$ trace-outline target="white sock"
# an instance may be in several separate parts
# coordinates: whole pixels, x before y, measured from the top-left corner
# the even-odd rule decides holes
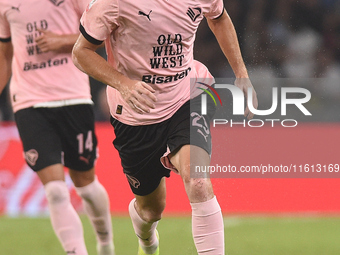
[[[70,254],[83,255],[88,255],[85,244],[83,236],[83,231],[82,224],[78,215],[75,210],[71,204],[70,199],[70,195],[66,183],[63,181],[51,181],[44,186],[50,212],[50,216],[53,229],[62,245],[62,246],[66,253]]]
[[[199,255],[225,255],[224,240],[224,226],[223,219],[220,206],[215,196],[213,199],[204,202],[198,203],[191,203],[192,211],[192,229],[194,241]]]
[[[112,224],[111,220],[110,207],[108,195],[104,187],[99,182],[96,178],[93,182],[83,187],[75,187],[77,194],[82,197],[83,205],[86,213],[91,222],[96,234],[98,244],[99,244],[98,248],[102,254],[99,255],[110,255],[114,254],[113,243],[113,235]]]
[[[129,207],[129,212],[135,232],[139,240],[139,242],[143,250],[146,254],[153,254],[156,250],[159,244],[159,241],[156,234],[156,229],[158,222],[158,221],[153,223],[149,223],[143,220],[138,214],[135,208],[135,200],[137,199],[134,199],[130,202]]]

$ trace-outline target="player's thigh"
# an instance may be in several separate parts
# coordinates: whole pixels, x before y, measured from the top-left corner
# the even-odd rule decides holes
[[[215,110],[214,105],[210,109],[207,116],[200,113],[200,102],[199,98],[195,98],[182,106],[171,119],[170,130],[170,134],[168,140],[168,144],[171,152],[168,156],[171,162],[179,172],[183,180],[186,192],[189,198],[190,202],[201,202],[213,197],[213,190],[209,176],[206,173],[196,172],[196,168],[208,167],[210,164],[211,146],[210,119],[213,115]]]
[[[206,150],[205,150],[200,147],[193,145],[184,145],[177,151],[169,156],[171,162],[179,171],[180,175],[184,178],[209,178],[208,173],[201,173],[197,171],[198,168],[202,169],[202,166],[210,166],[210,157]]]
[[[82,105],[74,105],[60,108],[58,116],[58,129],[60,133],[65,166],[75,171],[85,172],[91,170],[94,166],[97,156],[97,138],[95,132],[93,107],[91,105],[86,104]],[[89,177],[92,174],[88,174]]]
[[[176,113],[171,119],[169,127],[168,145],[171,152],[169,156],[171,162],[181,174],[183,176],[188,176],[193,168],[196,166],[208,166],[210,163],[211,148],[212,148],[210,128],[210,120],[216,110],[213,104],[209,109],[208,115],[202,115],[200,112],[200,105],[201,105],[199,97],[197,97],[185,103]]]
[[[64,168],[62,164],[55,164],[46,167],[38,171],[37,170],[37,174],[43,185],[44,185],[51,181],[64,181],[65,179],[64,172]]]
[[[82,171],[71,169],[69,169],[69,173],[72,180],[76,188],[77,187],[83,187],[91,183],[95,180],[95,168],[93,168],[87,171]]]
[[[165,207],[166,203],[166,191],[165,178],[163,177],[160,182],[157,188],[151,193],[147,195],[143,196],[135,195],[136,201],[136,209],[141,217],[146,220],[153,218],[153,219],[156,218],[160,219],[160,217]]]
[[[50,166],[62,163],[62,151],[61,142],[58,133],[54,127],[53,121],[47,116],[50,116],[47,109],[42,109],[26,108],[15,113],[15,119],[18,129],[23,146],[25,159],[27,163],[33,171],[38,171]]]
[[[158,188],[163,177],[170,177],[170,171],[164,168],[160,161],[160,159],[166,151],[166,135],[167,123],[161,123],[152,125],[140,126],[132,126],[122,123],[115,119],[111,118],[111,122],[115,132],[116,137],[113,143],[115,147],[118,151],[121,159],[121,163],[131,189],[134,194],[140,196],[146,196],[150,194]]]

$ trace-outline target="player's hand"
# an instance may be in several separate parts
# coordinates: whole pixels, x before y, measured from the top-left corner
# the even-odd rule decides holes
[[[48,51],[60,52],[62,43],[61,42],[61,35],[56,34],[52,32],[51,31],[38,29],[41,35],[37,38],[36,37],[35,41],[42,52],[50,52]]]
[[[253,106],[256,110],[258,106],[258,102],[257,95],[253,86],[249,78],[237,78],[235,81],[235,86],[236,86],[242,90],[246,98],[246,100],[248,101],[248,87],[252,89],[252,98]],[[249,120],[253,118],[254,117],[254,113],[250,112],[248,105],[248,102],[247,102],[247,105],[244,115]]]
[[[140,113],[138,114],[149,113],[150,109],[154,109],[155,107],[154,102],[158,101],[157,100],[155,94],[154,96],[155,91],[151,86],[141,81],[132,80],[128,80],[130,81],[124,83],[124,84],[119,90],[123,98],[135,112]]]

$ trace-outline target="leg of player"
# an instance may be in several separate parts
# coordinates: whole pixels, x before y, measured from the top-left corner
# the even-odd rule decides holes
[[[171,163],[179,170],[184,183],[186,192],[190,201],[192,209],[192,229],[194,241],[199,255],[224,255],[224,227],[221,209],[214,195],[212,185],[208,176],[200,178],[191,178],[190,171],[194,169],[195,165],[205,166],[209,166],[210,162],[210,157],[206,151],[199,147],[191,145],[183,145],[176,154],[170,156]]]
[[[139,248],[138,255],[150,254],[159,255],[159,241],[158,234],[156,228],[159,220],[160,220],[165,207],[166,199],[166,191],[165,180],[164,176],[158,187],[150,194],[145,196],[141,196],[135,195],[135,199],[132,200],[129,205],[129,212],[133,225],[136,234],[139,240]]]
[[[72,179],[76,190],[78,194],[82,199],[84,208],[87,215],[88,216],[95,231],[97,239],[97,249],[98,255],[114,255],[113,234],[110,210],[109,198],[107,193],[105,189],[102,185],[97,179],[95,175],[95,169],[93,168],[88,171],[83,172],[70,169],[69,171],[71,179]]]
[[[70,195],[64,179],[64,172],[62,164],[54,164],[36,172],[44,186],[47,199],[50,211],[50,216],[53,229],[62,245],[64,250],[67,254],[88,255],[83,236],[83,228],[79,217],[72,205],[70,201]]]

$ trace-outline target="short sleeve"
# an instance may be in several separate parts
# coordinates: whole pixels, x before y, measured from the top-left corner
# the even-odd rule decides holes
[[[98,41],[103,42],[111,33],[116,26],[119,26],[118,17],[119,19],[119,7],[118,0],[92,0],[86,9],[86,10],[82,16],[81,21],[81,32],[84,36],[86,38],[91,42],[91,37],[94,41]]]
[[[1,11],[0,14],[0,40],[3,41],[8,41],[8,40],[11,36],[9,23]]]
[[[205,17],[211,19],[215,19],[221,16],[224,10],[224,5],[223,0],[213,0],[210,6],[210,9],[208,13],[205,13]]]

